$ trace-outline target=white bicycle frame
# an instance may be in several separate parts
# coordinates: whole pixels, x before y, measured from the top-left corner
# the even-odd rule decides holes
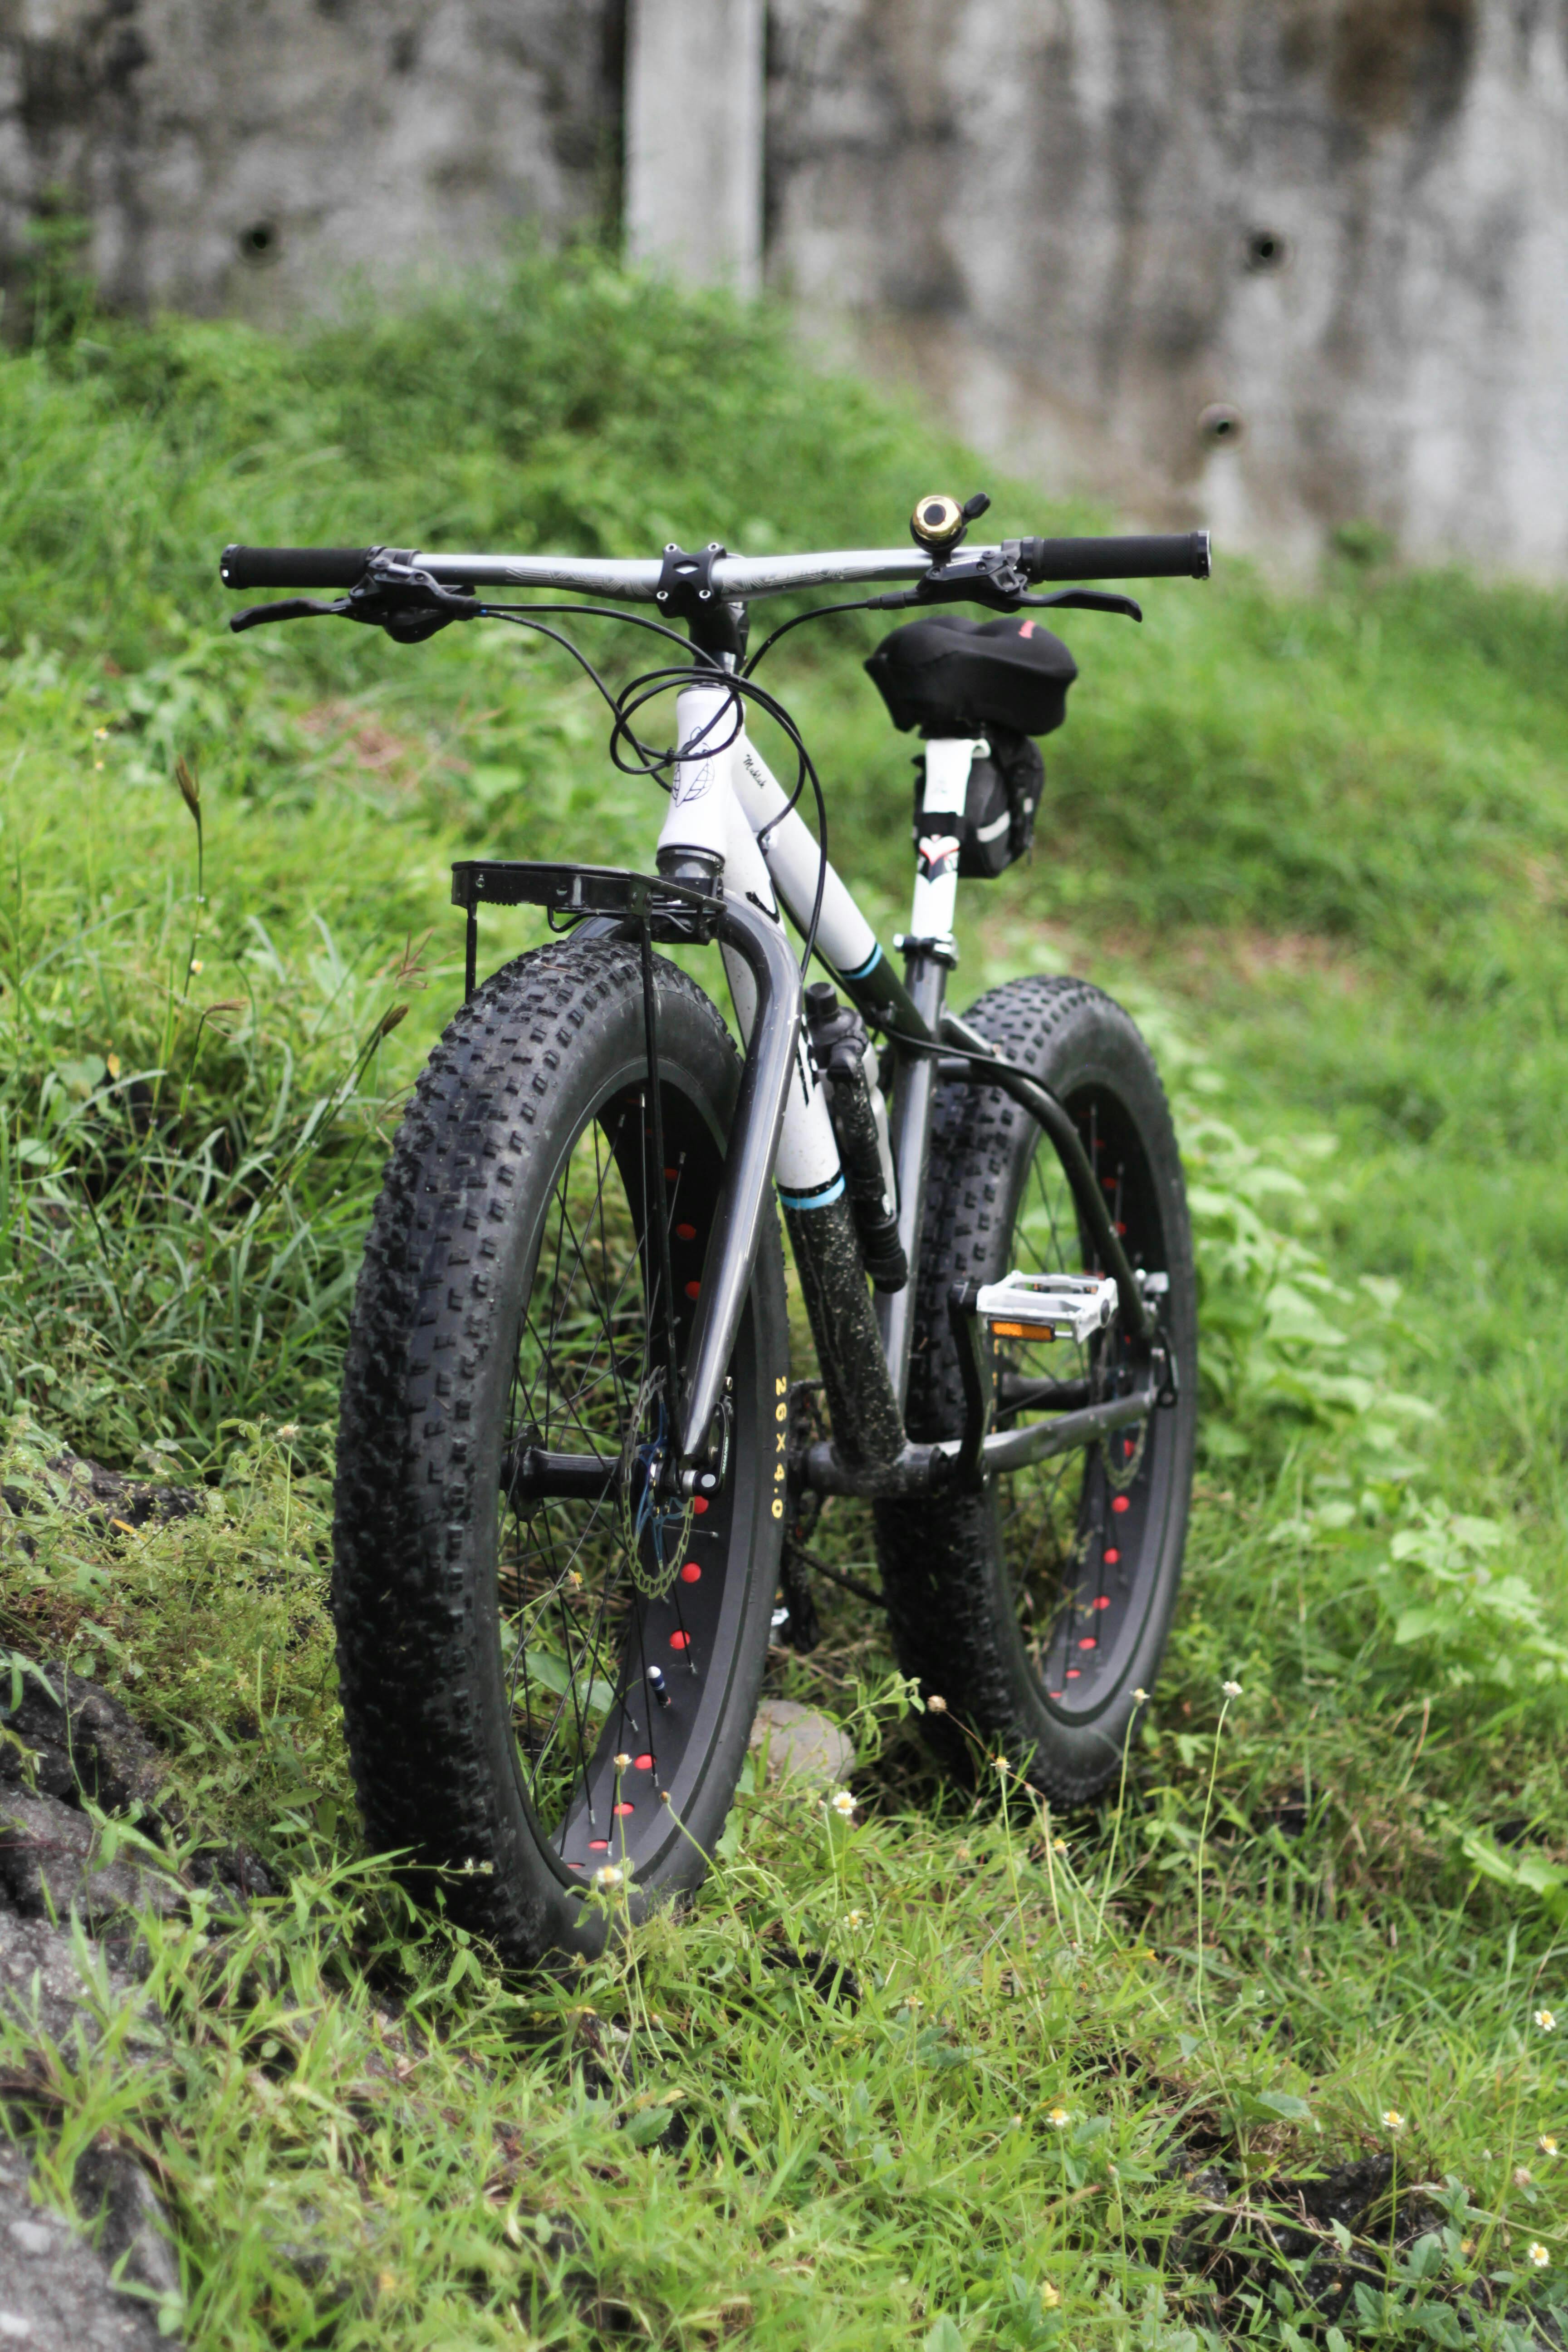
[[[218,569],[227,587],[344,587],[349,594],[331,605],[299,598],[235,614],[231,626],[336,614],[423,635],[449,618],[481,617],[488,589],[557,589],[663,606],[666,620],[687,619],[713,668],[677,694],[677,757],[658,862],[662,883],[611,869],[474,859],[454,866],[454,901],[468,908],[467,972],[473,987],[476,910],[481,902],[547,904],[569,918],[596,913],[642,939],[650,1062],[658,1063],[651,949],[656,912],[664,936],[719,938],[746,1053],[711,1269],[700,1286],[679,1444],[683,1477],[697,1478],[744,1304],[770,1181],[794,1223],[797,1265],[813,1262],[819,1357],[841,1372],[833,1441],[808,1448],[805,1482],[823,1492],[914,1493],[956,1468],[966,1478],[1079,1444],[1148,1410],[1161,1381],[1155,1328],[1067,1107],[942,1007],[952,944],[961,820],[978,738],[928,740],[921,837],[904,981],[889,971],[875,933],[748,736],[734,654],[710,646],[698,624],[758,597],[837,583],[918,582],[919,590],[875,600],[884,610],[924,602],[1064,603],[1138,614],[1135,605],[1091,588],[1032,597],[1031,582],[1209,575],[1206,532],[1121,539],[1034,540],[962,549],[963,509],[942,499],[916,511],[943,516],[942,546],[735,559],[714,542],[700,558],[668,546],[661,562],[366,549],[226,548]],[[1151,1388],[1010,1432],[991,1433],[982,1378],[966,1370],[966,1436],[913,1446],[903,1426],[931,1120],[939,1084],[974,1081],[983,1073],[1050,1134],[1097,1256],[1114,1280],[1122,1324],[1149,1360]],[[814,946],[863,1014],[887,1034],[897,1058],[889,1137],[899,1236],[910,1273],[900,1289],[879,1292],[872,1323],[858,1244],[833,1241],[846,1186],[832,1120],[803,1024],[802,976],[784,932],[781,904]]]

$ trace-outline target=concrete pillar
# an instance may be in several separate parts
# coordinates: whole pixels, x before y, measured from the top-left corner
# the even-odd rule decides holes
[[[754,294],[761,284],[763,105],[763,0],[630,0],[626,57],[625,223],[628,257],[662,266],[690,283],[727,285],[740,294]]]

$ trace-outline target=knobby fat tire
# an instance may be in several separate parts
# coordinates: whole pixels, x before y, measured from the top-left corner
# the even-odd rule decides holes
[[[494,1943],[508,1964],[529,1968],[557,1949],[597,1949],[605,1933],[605,1906],[587,1903],[527,1804],[503,1670],[497,1574],[500,1448],[518,1329],[557,1174],[595,1107],[647,1072],[641,971],[635,944],[582,940],[556,942],[502,969],[458,1013],[427,1064],[393,1146],[356,1294],[342,1401],[332,1586],[342,1694],[353,1775],[372,1848],[403,1853],[416,1889]],[[698,1883],[723,1826],[745,1754],[765,1657],[783,1531],[773,1488],[773,1422],[787,1382],[787,1326],[781,1244],[767,1219],[735,1357],[727,1541],[707,1553],[711,1627],[699,1748],[687,1758],[679,1818],[666,1806],[639,1853],[632,1907]],[[705,1124],[719,1161],[739,1086],[740,1062],[716,1008],[678,968],[655,958],[664,1101]]]
[[[1053,1705],[1027,1652],[1001,1528],[1009,1479],[994,1480],[984,1492],[877,1506],[878,1549],[894,1643],[901,1666],[948,1704],[946,1715],[924,1715],[921,1725],[951,1769],[972,1779],[980,1753],[1000,1752],[1053,1802],[1086,1802],[1116,1779],[1138,1689],[1152,1687],[1177,1597],[1190,1491],[1196,1412],[1196,1286],[1179,1153],[1157,1069],[1130,1015],[1095,987],[1069,978],[1028,977],[987,992],[965,1020],[1081,1115],[1095,1098],[1143,1160],[1144,1172],[1125,1240],[1134,1265],[1170,1275],[1163,1318],[1178,1362],[1179,1402],[1150,1415],[1124,1511],[1111,1525],[1139,1529],[1135,1556],[1118,1562],[1130,1594],[1118,1661],[1086,1720],[1083,1709]],[[955,1084],[942,1089],[934,1124],[908,1408],[909,1433],[918,1442],[953,1436],[963,1429],[963,1391],[946,1304],[954,1282],[995,1282],[1018,1264],[1016,1227],[1036,1152],[1055,1156],[1049,1141],[1024,1110],[996,1088]],[[1079,1271],[1085,1261],[1077,1234],[1060,1271]]]

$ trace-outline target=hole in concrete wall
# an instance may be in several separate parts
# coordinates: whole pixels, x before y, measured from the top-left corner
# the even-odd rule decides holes
[[[1205,407],[1197,420],[1198,431],[1202,440],[1212,446],[1223,446],[1239,441],[1244,430],[1244,421],[1239,411],[1227,404],[1215,403]]]
[[[1286,238],[1275,229],[1256,228],[1248,233],[1246,244],[1246,265],[1248,270],[1259,274],[1276,271],[1283,268],[1289,257],[1289,247]]]
[[[239,233],[237,242],[241,258],[254,266],[262,266],[276,259],[279,249],[279,232],[275,224],[265,219],[250,224]]]

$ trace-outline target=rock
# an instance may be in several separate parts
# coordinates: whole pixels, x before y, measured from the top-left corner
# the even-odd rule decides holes
[[[10,1454],[8,1476],[0,1488],[0,1539],[16,1544],[29,1558],[36,1555],[38,1538],[30,1522],[55,1512],[85,1515],[106,1535],[114,1529],[133,1531],[182,1519],[205,1507],[201,1491],[129,1476],[75,1454],[68,1448],[48,1454],[35,1447],[21,1447]]]
[[[70,1930],[40,1918],[21,1918],[0,1899],[0,2007],[54,2042],[66,2045],[79,2019],[88,2042],[97,2041],[98,2031]],[[131,1993],[132,1979],[89,1937],[85,1938],[82,1962],[111,1996]]]
[[[136,1802],[152,1805],[161,1789],[167,1769],[159,1750],[136,1726],[124,1706],[100,1685],[70,1673],[58,1661],[26,1665],[19,1705],[8,1713],[0,1704],[0,1723],[34,1753],[38,1788],[48,1795],[73,1800],[79,1791],[108,1811],[124,1811]],[[23,1779],[23,1759],[13,1743],[0,1745],[0,1785]]]
[[[0,1814],[6,1809],[5,1790],[37,1784],[28,1792],[79,1807],[85,1797],[110,1813],[142,1808],[142,1828],[152,1836],[187,1826],[181,1805],[164,1793],[168,1766],[161,1750],[141,1731],[122,1704],[97,1684],[70,1674],[58,1661],[26,1665],[20,1704],[11,1712],[0,1702],[0,1728],[15,1736],[0,1743]],[[259,1861],[243,1848],[202,1850],[189,1858],[190,1876],[203,1885],[220,1881],[244,1897],[275,1893],[274,1881]],[[5,1883],[4,1861],[0,1859],[0,1884]]]
[[[62,1920],[74,1911],[90,1927],[102,1927],[118,1913],[151,1909],[165,1914],[179,1907],[185,1892],[172,1873],[151,1858],[143,1845],[123,1851],[110,1863],[94,1864],[96,1829],[88,1815],[54,1796],[16,1790],[0,1796],[0,1888],[23,1916]]]
[[[201,1509],[203,1499],[200,1491],[129,1476],[79,1456],[68,1448],[47,1454],[33,1454],[26,1470],[14,1474],[25,1483],[5,1485],[0,1496],[14,1517],[52,1507],[92,1513],[105,1525],[116,1522],[137,1530],[151,1523],[166,1524]]]
[[[152,2309],[117,2291],[109,2277],[112,2259],[106,2243],[97,2249],[64,2220],[31,2201],[27,2163],[23,2154],[0,2137],[0,2348],[18,2352],[158,2352],[172,2340],[160,2335]]]
[[[766,1748],[768,1777],[778,1781],[793,1780],[813,1786],[831,1787],[843,1783],[855,1765],[855,1751],[847,1735],[827,1717],[787,1698],[764,1698],[759,1705],[749,1738],[752,1750]]]
[[[112,2266],[124,2263],[120,2276],[161,2296],[179,2294],[181,2283],[177,2256],[168,2232],[164,2215],[145,2172],[133,2156],[107,2143],[89,2148],[78,2160],[72,2179],[73,2196],[79,2213],[90,2223],[97,2251]]]

